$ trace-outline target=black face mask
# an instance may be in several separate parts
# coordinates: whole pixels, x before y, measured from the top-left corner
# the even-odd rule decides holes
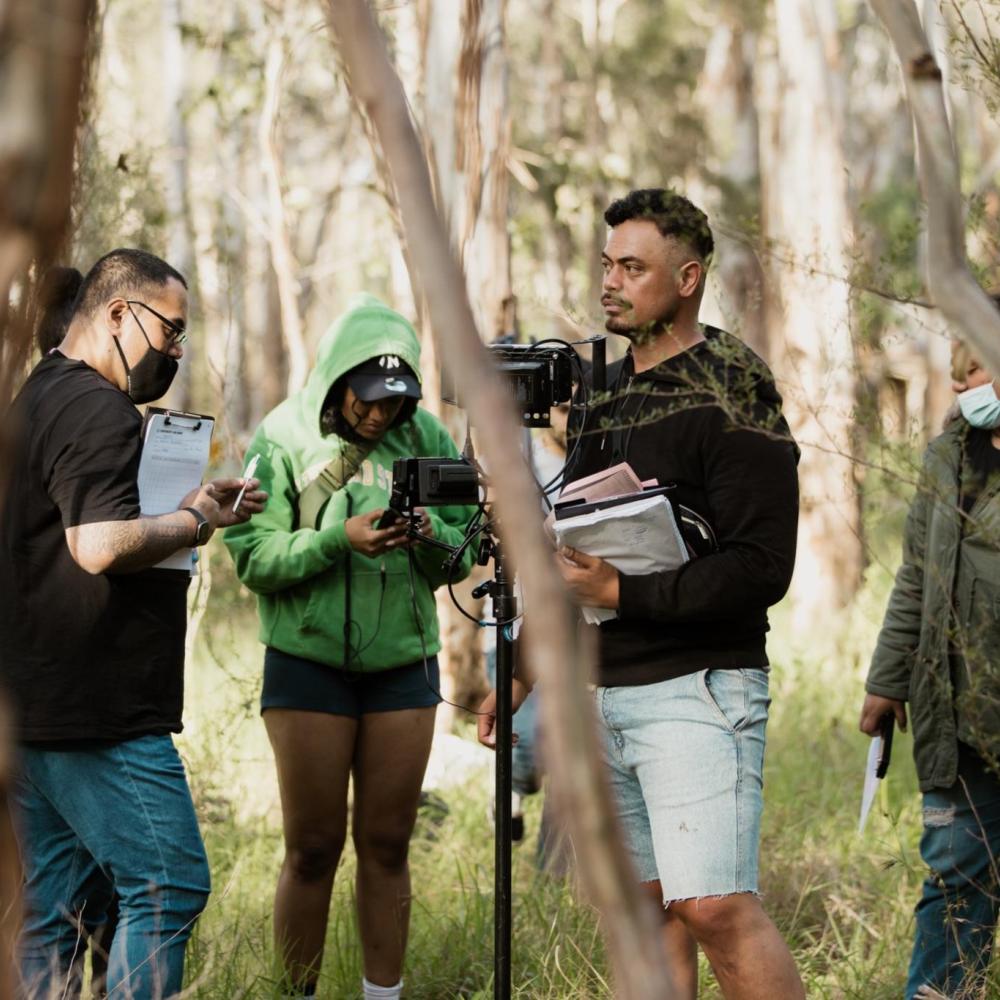
[[[118,336],[113,339],[123,364],[127,378],[127,394],[136,405],[160,399],[168,390],[178,370],[178,361],[164,352],[154,348],[130,305],[129,309],[148,345],[148,350],[133,367],[129,366],[119,342]]]

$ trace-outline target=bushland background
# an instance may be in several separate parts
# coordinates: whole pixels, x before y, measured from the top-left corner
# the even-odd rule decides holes
[[[904,739],[864,837],[855,835],[866,740],[855,731],[863,677],[899,553],[899,535],[922,448],[939,429],[950,400],[947,326],[928,300],[921,268],[925,221],[898,63],[869,6],[849,0],[421,0],[375,4],[431,164],[436,196],[462,263],[481,335],[577,339],[598,332],[603,207],[631,187],[676,186],[708,211],[718,245],[703,317],[743,337],[773,367],[802,453],[800,554],[791,593],[773,615],[773,712],[769,738],[762,868],[765,898],[801,963],[810,998],[899,996],[919,880],[919,800]],[[406,245],[388,169],[346,85],[319,3],[238,0],[100,0],[94,7],[74,156],[70,231],[51,257],[82,269],[115,245],[141,246],[161,254],[188,276],[193,302],[190,342],[168,404],[217,414],[212,471],[235,474],[255,423],[305,379],[317,341],[354,291],[370,290],[414,318],[424,337],[426,401],[461,439],[465,418],[439,400],[438,370],[423,303],[413,292],[410,267],[422,247]],[[210,544],[192,592],[186,730],[181,740],[214,870],[215,894],[192,943],[189,981],[196,997],[270,996],[275,978],[268,909],[282,849],[276,784],[256,706],[261,660],[251,596],[238,585],[221,543]],[[485,819],[490,779],[465,713],[443,709],[429,784],[437,789],[413,844],[415,907],[407,979],[413,998],[491,996],[492,830]],[[917,4],[940,66],[960,162],[969,256],[985,287],[1000,287],[1000,1],[926,0]],[[528,845],[519,850],[515,881],[515,988],[519,997],[599,997],[611,994],[596,916],[566,883],[535,874]],[[322,990],[330,997],[354,997],[360,976],[348,855],[336,886]],[[469,706],[482,694],[481,637],[445,603],[447,696]],[[528,842],[538,824],[538,797],[528,803]],[[8,357],[7,377],[15,386],[27,368]]]

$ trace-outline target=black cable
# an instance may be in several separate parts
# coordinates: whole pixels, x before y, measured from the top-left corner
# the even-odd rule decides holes
[[[381,586],[376,625],[373,636],[362,647],[360,644],[363,634],[360,623],[351,621],[353,622],[349,623],[357,628],[359,639],[359,645],[355,646],[354,653],[360,664],[360,657],[374,642],[378,636],[381,624],[384,600],[387,584],[387,573],[384,560],[384,557],[380,567]]]
[[[420,640],[425,677],[425,681],[429,689],[444,703],[450,706],[476,716],[485,716],[490,714],[451,701],[444,697],[440,690],[431,683],[429,671],[429,662],[423,625],[416,599],[414,575],[414,558],[412,546],[407,551],[407,556],[411,609]]]

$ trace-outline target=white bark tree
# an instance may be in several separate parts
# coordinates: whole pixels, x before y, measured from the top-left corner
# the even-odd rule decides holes
[[[691,182],[691,197],[710,214],[717,252],[709,275],[709,291],[717,301],[717,309],[725,326],[767,360],[768,354],[767,330],[764,314],[764,276],[756,251],[757,237],[746,209],[753,204],[759,183],[759,126],[754,100],[754,66],[758,35],[726,1],[715,9],[715,26],[709,38],[696,94],[706,132],[707,155]]]
[[[508,331],[512,298],[508,225],[508,163],[510,152],[510,126],[507,96],[507,59],[505,39],[506,0],[420,0],[415,9],[417,108],[438,205],[448,227],[452,247],[465,272],[466,285],[480,331],[487,342]],[[448,700],[460,705],[475,705],[484,692],[485,675],[481,667],[479,629],[453,607],[447,592],[438,592],[438,609],[444,642],[442,653],[443,692]],[[439,361],[426,312],[421,363],[425,381],[425,404],[437,413],[459,444],[465,439],[466,419],[463,411],[440,403]],[[412,275],[414,255],[424,252],[411,244],[408,248]],[[453,718],[449,711],[442,711],[440,724],[447,727]],[[461,597],[468,602],[469,583],[459,588]]]
[[[969,268],[965,246],[965,211],[961,194],[958,159],[945,104],[941,73],[912,0],[869,0],[872,8],[884,25],[901,65],[908,102],[916,130],[918,174],[927,206],[927,250],[925,263],[927,286],[933,300],[956,333],[971,344],[986,368],[1000,373],[1000,316],[991,298],[984,291]]]
[[[835,0],[776,0],[774,7],[775,47],[757,93],[761,127],[762,220],[767,244],[767,311],[771,361],[785,396],[790,426],[803,451],[800,467],[801,505],[798,554],[792,593],[799,621],[812,622],[816,614],[845,606],[859,585],[862,563],[860,516],[852,462],[856,372],[851,326],[848,248],[852,242],[845,175],[842,81]]]
[[[187,279],[191,312],[197,311],[198,282],[189,186],[190,141],[187,120],[187,70],[186,49],[183,33],[183,0],[164,0],[162,7],[163,43],[162,97],[165,109],[167,139],[166,166],[163,185],[167,232],[166,259]],[[191,406],[192,367],[189,362],[182,365],[164,405],[187,409]]]
[[[267,216],[272,267],[274,271],[280,316],[280,325],[287,354],[287,392],[296,392],[304,386],[309,368],[303,324],[299,309],[300,286],[286,216],[282,181],[280,127],[279,113],[286,56],[286,40],[278,28],[268,42],[265,67],[265,94],[259,122],[258,137],[267,195]]]

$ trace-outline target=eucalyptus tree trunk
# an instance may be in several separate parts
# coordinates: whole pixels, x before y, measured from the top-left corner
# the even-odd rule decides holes
[[[9,0],[0,7],[0,172],[0,410],[4,409],[25,372],[32,345],[28,304],[32,268],[41,269],[56,261],[68,229],[73,182],[73,157],[85,70],[88,36],[94,9],[93,0]]]
[[[480,344],[461,266],[432,194],[431,177],[407,108],[406,96],[389,60],[374,18],[364,0],[331,0],[327,14],[355,96],[369,115],[391,171],[407,239],[422,252],[413,255],[413,264],[439,346],[447,351],[448,361],[477,423],[485,431],[484,452],[491,467],[505,471],[496,481],[497,499],[504,521],[503,541],[520,571],[530,602],[526,616],[526,640],[532,661],[547,685],[543,708],[550,745],[549,762],[580,861],[581,877],[601,911],[621,1000],[667,1000],[674,995],[654,913],[635,887],[635,875],[623,851],[594,729],[593,703],[584,683],[588,651],[581,647],[562,581],[551,559],[535,488],[518,452],[519,424],[511,401]]]
[[[767,242],[767,312],[771,359],[786,401],[786,412],[794,435],[803,450],[799,471],[801,502],[797,564],[792,590],[797,622],[816,622],[816,616],[844,606],[856,592],[862,568],[861,524],[854,470],[853,415],[856,395],[857,373],[851,326],[848,249],[852,240],[845,177],[843,101],[836,0],[776,0],[774,7],[774,49],[759,90],[764,235]]]
[[[57,261],[70,223],[74,150],[87,72],[88,43],[93,24],[94,0],[9,0],[0,6],[0,262],[0,412],[5,411],[26,370],[32,347],[32,316],[29,308],[32,276]],[[0,704],[0,1000],[14,997],[14,944],[21,914],[21,879],[7,799],[12,770],[10,725],[4,706]],[[17,432],[8,421],[0,420],[0,505],[4,502],[10,435]]]
[[[265,96],[259,124],[258,138],[267,194],[267,217],[272,267],[274,271],[284,346],[287,353],[287,392],[296,392],[304,386],[308,373],[308,363],[302,319],[299,313],[300,288],[286,216],[282,183],[281,150],[279,135],[279,112],[286,47],[282,37],[276,33],[268,42],[265,66]]]
[[[162,97],[166,111],[168,145],[164,178],[164,197],[166,213],[167,261],[186,278],[191,313],[197,312],[198,282],[189,186],[190,143],[187,122],[187,73],[183,26],[182,0],[164,0],[162,5],[163,53]],[[172,385],[164,404],[182,409],[190,409],[193,378],[192,361],[181,363],[177,378]]]
[[[464,270],[467,290],[480,333],[487,342],[509,331],[509,315],[512,296],[508,226],[508,160],[510,152],[510,121],[507,96],[507,56],[505,40],[505,0],[419,0],[416,9],[419,66],[418,109],[438,205],[447,225],[452,247]],[[438,612],[442,623],[444,694],[449,701],[465,706],[475,706],[485,692],[485,676],[481,666],[480,629],[454,608],[446,591],[438,591]],[[425,380],[425,403],[439,415],[460,446],[466,435],[466,414],[452,406],[440,406],[439,362],[424,310],[425,324],[421,362]],[[457,589],[462,600],[470,603],[470,581]],[[450,711],[441,712],[441,725],[448,726],[453,720]],[[423,253],[422,247],[409,245],[410,255]]]
[[[704,199],[691,195],[710,215],[717,250],[709,274],[709,290],[714,292],[723,325],[767,360],[768,354],[767,330],[764,315],[764,275],[757,253],[758,234],[754,231],[752,215],[756,205],[760,179],[759,126],[754,100],[754,65],[757,46],[757,32],[743,22],[729,2],[720,3],[715,26],[707,44],[704,65],[697,84],[696,99],[702,111],[708,149],[694,186],[705,191]],[[703,179],[706,175],[725,179],[725,185],[712,191]]]

